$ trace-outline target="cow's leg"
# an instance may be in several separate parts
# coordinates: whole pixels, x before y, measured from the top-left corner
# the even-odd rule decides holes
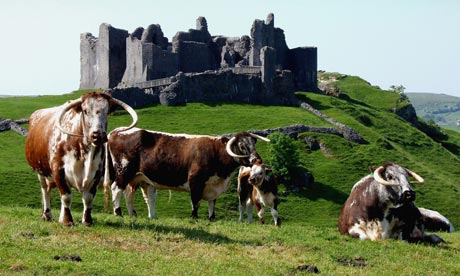
[[[65,226],[73,226],[74,224],[70,209],[71,208],[72,198],[72,194],[70,193],[61,193],[61,210],[59,220],[60,224],[61,223]]]
[[[264,220],[263,216],[264,214],[264,210],[260,204],[257,201],[253,203],[255,204],[259,219],[260,224],[264,224]]]
[[[208,202],[208,211],[209,217],[208,215],[209,221],[215,221],[215,209],[216,199],[209,201]]]
[[[195,219],[198,219],[198,211],[204,188],[205,179],[201,178],[197,175],[193,175],[188,177],[188,181],[190,188],[191,197],[192,209],[192,213],[191,217]]]
[[[51,198],[51,183],[44,177],[40,175],[38,175],[38,179],[39,179],[41,185],[42,203],[43,211],[42,215],[42,219],[45,221],[52,221],[51,208],[50,204]]]
[[[143,196],[148,208],[148,217],[151,218],[156,218],[155,209],[156,200],[157,196],[157,189],[152,186],[148,184],[144,184],[141,186],[142,190]]]
[[[248,198],[249,202],[248,204],[247,202],[247,217],[249,225],[251,222],[252,224],[253,218],[253,213],[254,205],[250,201]]]
[[[59,218],[59,222],[63,224],[65,226],[73,226],[74,222],[71,214],[71,210],[72,196],[71,189],[67,184],[65,180],[65,174],[64,169],[59,169],[58,172],[57,176],[54,177],[55,181],[60,193],[61,199],[61,210]]]
[[[112,204],[113,202],[114,215],[118,216],[122,216],[122,212],[120,204],[122,193],[123,195],[123,189],[119,188],[117,184],[117,182],[113,182],[111,186],[112,194]]]
[[[280,224],[280,220],[278,215],[278,211],[274,208],[271,208],[271,214],[274,220],[275,226],[278,226],[279,228]]]
[[[244,214],[246,210],[246,206],[241,202],[241,199],[239,199],[239,217],[238,222],[242,222],[244,218]]]
[[[129,216],[137,216],[137,214],[134,208],[134,198],[136,190],[136,186],[135,188],[132,184],[128,185],[124,191],[124,194],[126,205],[128,212]]]
[[[93,225],[92,212],[93,202],[95,195],[96,185],[94,185],[95,189],[91,189],[95,191],[83,191],[82,194],[82,198],[84,210],[83,211],[82,223],[86,226],[91,226]]]

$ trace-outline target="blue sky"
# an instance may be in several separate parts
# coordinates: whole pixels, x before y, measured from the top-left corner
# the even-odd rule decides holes
[[[404,85],[407,92],[420,92],[443,93],[460,97],[460,0],[396,0],[378,1],[366,0],[278,1],[219,1],[215,0],[173,1],[135,0],[128,1],[106,0],[81,0],[77,1],[45,0],[36,1],[16,0],[2,3],[0,11],[0,28],[2,36],[0,47],[0,94],[16,95],[63,94],[78,89],[80,77],[79,35],[84,32],[90,32],[97,37],[99,25],[104,22],[131,32],[138,26],[146,27],[150,24],[160,24],[165,35],[171,41],[176,32],[195,28],[197,16],[206,17],[211,35],[241,36],[249,34],[253,19],[265,19],[268,13],[273,12],[275,16],[275,26],[284,30],[288,46],[292,48],[302,46],[318,46],[318,69],[359,76],[383,89],[388,89],[392,85]]]

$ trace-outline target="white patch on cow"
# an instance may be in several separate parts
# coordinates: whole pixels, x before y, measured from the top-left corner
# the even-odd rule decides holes
[[[261,203],[266,207],[268,208],[272,208],[274,207],[274,203],[275,197],[273,193],[263,193],[256,187],[254,188],[258,191],[257,192],[256,200]]]
[[[157,189],[153,187],[150,185],[141,185],[142,191],[143,196],[148,208],[148,217],[150,218],[154,218],[156,217],[155,210],[155,206],[157,195]]]
[[[95,154],[95,148],[91,146],[89,151],[84,160],[79,160],[74,156],[77,154],[74,150],[68,151],[63,157],[64,169],[66,177],[66,181],[70,187],[76,188],[79,192],[88,191],[91,189],[96,173],[100,168],[103,160],[102,154]]]
[[[355,200],[354,199],[350,205],[350,207],[351,207],[357,204],[357,201]]]
[[[116,182],[113,182],[111,186],[112,195],[112,199],[113,207],[114,211],[121,207],[120,204],[120,200],[123,193],[123,190],[117,186]],[[115,215],[117,214],[115,213],[114,213]]]
[[[448,219],[439,213],[439,212],[432,210],[420,207],[418,207],[419,211],[421,212],[422,216],[427,217],[433,218],[443,222],[445,224],[450,226],[449,232],[454,232],[455,230],[454,228]]]
[[[229,185],[231,179],[234,173],[232,173],[229,177],[226,178],[222,178],[216,175],[211,176],[205,183],[204,192],[203,190],[202,198],[203,200],[210,201],[215,199],[220,195],[226,191]]]
[[[397,238],[401,239],[400,232],[392,232],[396,224],[396,220],[392,220],[391,222],[384,218],[383,220],[382,221],[378,220],[366,221],[360,219],[349,229],[348,233],[352,236],[357,236],[363,240],[368,239],[373,241],[378,240],[390,238]],[[385,211],[384,217],[388,214]]]

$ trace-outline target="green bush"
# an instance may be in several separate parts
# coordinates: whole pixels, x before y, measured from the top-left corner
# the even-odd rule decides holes
[[[275,175],[283,178],[286,180],[291,180],[291,175],[300,167],[299,154],[297,147],[294,140],[290,137],[279,132],[276,132],[269,135],[268,138],[272,141],[269,143],[268,156],[268,163],[271,167]]]

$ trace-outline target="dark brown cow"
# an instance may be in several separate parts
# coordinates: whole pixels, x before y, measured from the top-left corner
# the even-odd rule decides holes
[[[128,184],[134,186],[141,185],[149,211],[149,217],[155,217],[155,207],[156,189],[162,189],[184,191],[189,191],[191,195],[192,207],[192,217],[197,219],[199,203],[201,199],[208,201],[209,220],[215,220],[215,203],[218,196],[227,190],[231,177],[234,173],[236,168],[241,165],[250,166],[261,159],[256,150],[256,139],[269,140],[259,136],[245,132],[238,133],[231,138],[195,135],[161,133],[136,128],[126,132],[115,130],[110,133],[108,145],[111,156],[114,174],[109,178],[115,181],[111,185],[113,206],[115,215],[121,215],[120,201],[123,190],[125,192],[129,215],[136,213],[132,209],[133,189],[126,189]],[[106,181],[105,185],[107,188],[111,181]]]
[[[48,221],[52,220],[50,205],[51,188],[58,187],[61,197],[61,210],[59,220],[63,225],[70,226],[74,224],[70,209],[72,199],[71,188],[75,188],[82,193],[84,208],[82,223],[89,226],[93,223],[91,214],[93,201],[97,187],[104,174],[104,165],[105,149],[104,144],[107,140],[106,130],[108,113],[118,106],[127,110],[133,117],[133,123],[126,129],[134,127],[137,121],[137,116],[134,110],[124,103],[111,97],[110,95],[96,92],[91,92],[74,101],[70,101],[61,106],[38,110],[31,115],[29,122],[29,131],[26,141],[25,154],[29,164],[37,173],[41,185],[43,209],[42,218]]]
[[[350,194],[341,211],[338,223],[339,233],[362,239],[377,240],[391,238],[400,239],[415,242],[419,241],[433,243],[438,243],[442,241],[440,237],[434,234],[428,236],[425,232],[426,225],[424,224],[428,217],[436,217],[436,212],[432,212],[428,216],[426,209],[419,209],[414,203],[415,197],[415,193],[409,183],[409,176],[414,177],[418,183],[424,183],[423,178],[411,171],[394,163],[387,163],[375,170],[374,173],[363,178],[353,186]],[[441,216],[445,220],[443,221],[451,226],[447,229],[453,229],[448,220]]]
[[[242,166],[239,171],[238,180],[238,188],[237,188],[239,199],[239,212],[240,210],[239,222],[242,222],[244,218],[244,214],[247,208],[247,215],[248,223],[252,223],[253,207],[255,204],[260,223],[264,224],[264,208],[269,208],[275,224],[276,226],[280,226],[281,221],[278,215],[277,207],[279,203],[279,199],[277,189],[277,183],[271,169],[262,164],[256,163],[251,168]]]

